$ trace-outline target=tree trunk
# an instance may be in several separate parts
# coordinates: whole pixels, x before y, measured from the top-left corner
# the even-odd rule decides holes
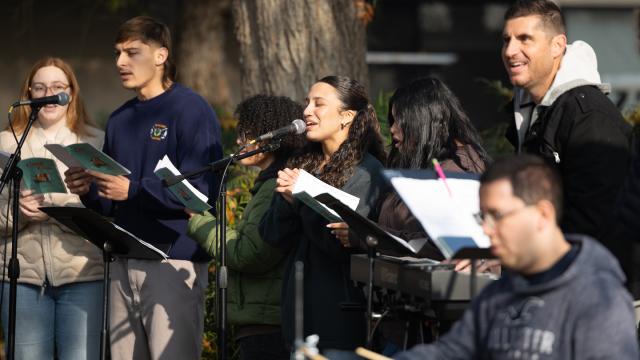
[[[215,106],[228,111],[239,101],[240,93],[238,87],[232,88],[230,84],[239,83],[240,79],[237,59],[237,44],[231,33],[231,0],[191,0],[183,2],[179,25],[176,56],[179,81],[192,88]]]
[[[291,0],[233,0],[232,6],[236,36],[240,45],[242,82],[242,94],[243,98],[259,93],[288,96],[299,101],[305,98],[309,88],[316,80],[328,75],[342,75],[352,77],[368,87],[368,72],[366,62],[366,34],[365,23],[358,18],[357,0],[315,0],[311,1]]]

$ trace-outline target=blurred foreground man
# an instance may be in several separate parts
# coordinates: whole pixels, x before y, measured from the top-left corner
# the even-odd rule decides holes
[[[639,355],[631,297],[624,287],[625,277],[615,258],[594,239],[583,235],[564,235],[558,224],[561,213],[562,191],[558,175],[543,159],[529,155],[515,155],[495,162],[481,178],[479,221],[490,238],[492,251],[503,264],[502,278],[484,289],[450,331],[433,344],[416,346],[409,351],[397,355],[396,359],[637,359]]]

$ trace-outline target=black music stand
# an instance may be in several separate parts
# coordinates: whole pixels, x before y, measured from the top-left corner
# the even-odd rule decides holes
[[[365,240],[367,248],[368,269],[367,292],[367,347],[371,347],[371,342],[373,334],[371,333],[372,309],[374,264],[377,250],[386,251],[390,251],[397,254],[416,255],[416,253],[409,250],[400,244],[374,222],[354,211],[350,208],[328,193],[324,193],[315,197],[315,199],[336,211],[349,226],[354,233]]]
[[[314,198],[337,212],[353,231],[356,234],[366,239],[368,257],[367,304],[367,346],[369,346],[372,336],[370,333],[370,323],[372,319],[372,293],[374,269],[374,262],[376,250],[380,250],[381,253],[387,252],[399,256],[409,256],[420,257],[420,251],[424,243],[422,244],[421,248],[410,250],[401,244],[389,234],[381,228],[374,222],[354,211],[334,197],[329,194],[323,193]],[[456,250],[451,259],[471,259],[470,294],[470,298],[474,297],[477,290],[477,278],[476,260],[481,259],[496,258],[491,253],[489,248],[473,248],[465,247]]]
[[[136,237],[132,234],[90,209],[79,207],[40,207],[39,209],[66,226],[82,237],[88,240],[102,250],[104,263],[103,294],[103,313],[100,348],[100,360],[106,359],[107,349],[107,339],[109,327],[110,263],[114,260],[114,256],[128,258],[154,260],[167,259],[166,252],[170,249],[168,244],[165,249],[158,249]]]
[[[475,294],[477,289],[476,280],[477,270],[475,265],[478,259],[492,259],[496,257],[491,253],[489,248],[461,247],[454,249],[450,249],[451,259],[467,259],[471,260],[470,295],[471,299]],[[421,170],[409,169],[388,169],[383,171],[383,175],[390,184],[393,177],[402,177],[418,179],[438,179],[439,175],[435,171],[426,169]],[[447,179],[479,179],[479,174],[459,172],[445,172]]]

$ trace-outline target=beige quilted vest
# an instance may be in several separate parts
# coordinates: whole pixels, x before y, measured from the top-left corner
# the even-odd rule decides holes
[[[20,265],[20,273],[19,282],[40,286],[44,286],[46,280],[50,286],[58,286],[74,282],[101,280],[103,276],[101,251],[88,241],[76,235],[53,219],[42,222],[26,222],[21,220],[19,225],[18,254]],[[98,129],[89,128],[94,137],[80,137],[65,126],[61,127],[53,139],[47,140],[42,129],[35,123],[22,150],[22,158],[41,157],[54,159],[63,178],[67,167],[56,159],[43,145],[50,143],[67,145],[80,142],[87,142],[101,150],[105,134]],[[4,281],[8,281],[5,259],[8,264],[11,249],[11,216],[7,219],[8,199],[9,189],[5,188],[0,196],[0,270],[5,269],[0,276]],[[64,194],[45,194],[45,205],[64,206],[82,206],[78,196],[70,193]],[[8,131],[1,131],[0,136],[0,150],[11,154],[17,146],[12,134]]]

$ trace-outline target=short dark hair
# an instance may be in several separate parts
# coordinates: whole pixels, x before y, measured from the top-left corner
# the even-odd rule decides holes
[[[253,139],[262,134],[272,131],[290,124],[294,119],[303,119],[303,106],[287,97],[279,96],[256,95],[241,102],[236,108],[235,115],[238,119],[236,131],[239,136]],[[282,138],[280,146],[275,152],[276,157],[283,157],[289,155],[296,150],[302,148],[306,141],[304,136],[291,134]]]
[[[162,22],[150,16],[138,16],[128,20],[119,27],[115,42],[117,44],[132,40],[138,40],[146,44],[153,43],[168,50],[168,55],[164,64],[164,68],[162,81],[165,85],[175,80],[176,76],[176,67],[173,59],[171,35],[168,26]]]
[[[517,0],[509,7],[504,16],[505,22],[515,18],[534,15],[540,16],[544,27],[551,30],[555,35],[562,34],[566,34],[565,23],[564,18],[560,9],[553,1],[547,0]]]
[[[541,158],[533,155],[525,154],[507,156],[499,159],[489,166],[485,173],[483,173],[480,179],[481,185],[500,180],[507,180],[510,182],[514,196],[520,198],[526,205],[532,205],[542,200],[547,200],[551,202],[555,208],[557,221],[560,221],[562,213],[562,188],[561,179],[556,170],[553,168]]]

